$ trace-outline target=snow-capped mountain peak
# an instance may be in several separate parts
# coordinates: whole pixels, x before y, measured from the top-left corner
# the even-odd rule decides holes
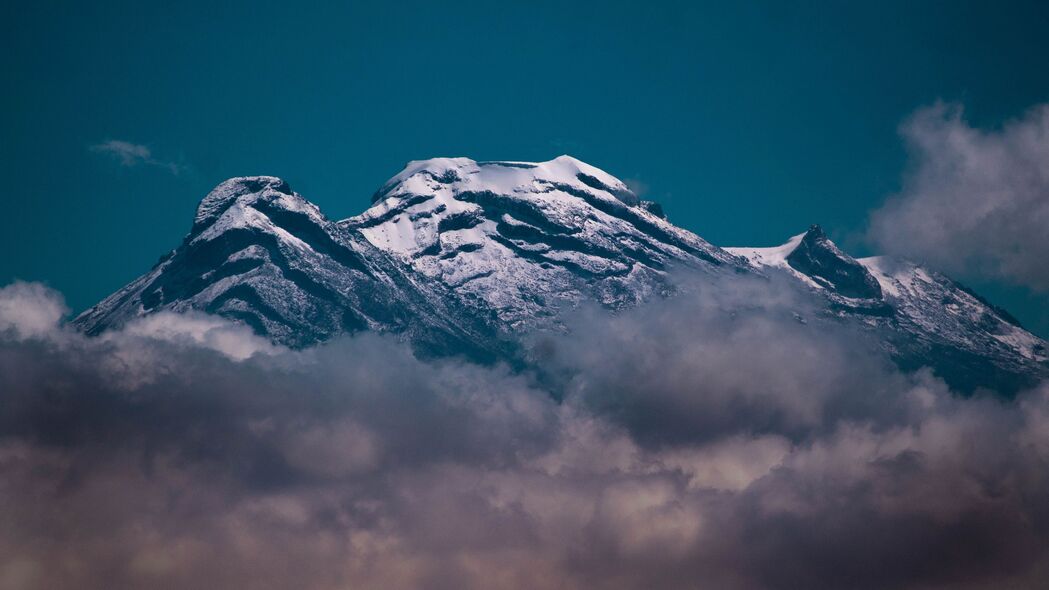
[[[206,196],[198,206],[191,231],[187,238],[190,243],[208,242],[227,235],[232,231],[255,232],[270,236],[278,242],[299,250],[316,254],[317,249],[329,255],[339,250],[330,237],[320,238],[332,224],[321,212],[318,207],[294,192],[285,180],[270,176],[235,177],[221,183]]]
[[[639,204],[639,199],[623,182],[600,169],[567,155],[563,155],[547,162],[489,161],[478,162],[468,158],[436,158],[409,162],[402,171],[390,179],[373,197],[373,201],[423,194],[437,189],[434,184],[451,186],[460,191],[489,191],[501,194],[512,194],[531,191],[544,186],[562,185],[605,192],[631,206]]]
[[[731,252],[746,259],[758,269],[780,269],[800,281],[829,302],[830,308],[842,318],[855,318],[873,329],[886,331],[887,345],[902,365],[915,368],[924,364],[935,366],[939,374],[961,389],[971,389],[976,386],[1006,388],[1029,384],[1022,376],[1049,375],[1049,354],[1044,341],[1025,330],[1009,315],[950,278],[909,261],[887,257],[852,258],[835,245],[817,225],[804,233],[796,235],[780,246],[768,248],[726,248]]]
[[[439,158],[411,162],[376,193],[372,209],[339,224],[360,233],[374,246],[402,258],[422,274],[486,302],[503,319],[513,324],[533,325],[562,306],[592,299],[612,307],[637,303],[652,293],[666,291],[664,267],[670,261],[711,269],[722,265],[739,266],[739,260],[691,233],[674,226],[659,215],[656,205],[640,200],[622,181],[599,169],[565,155],[546,162],[479,162],[465,158]]]
[[[296,195],[283,179],[271,176],[246,176],[228,179],[217,186],[203,199],[198,206],[194,222],[194,226],[204,226],[216,221],[222,214],[239,201],[252,201],[267,195],[279,197]]]
[[[861,264],[834,244],[819,225],[813,225],[805,232],[792,237],[782,246],[767,248],[728,248],[727,250],[745,258],[757,266],[772,267],[786,269],[803,281],[815,287],[829,290],[844,298],[853,299],[881,299],[880,284]]]
[[[442,285],[413,274],[358,235],[325,218],[320,209],[291,190],[286,182],[270,175],[232,178],[215,187],[198,206],[191,231],[180,245],[143,276],[77,317],[76,324],[89,333],[97,333],[152,312],[199,310],[235,319],[280,343],[295,346],[311,345],[342,334],[368,330],[408,333],[425,353],[447,348],[449,343],[466,353],[484,356],[491,352],[484,347],[497,346],[496,329],[485,315],[463,315],[464,305]]]
[[[878,282],[860,263],[837,247],[825,234],[820,226],[814,224],[804,235],[796,247],[786,258],[787,263],[793,268],[832,289],[844,297],[859,299],[877,299],[881,297],[881,291]]]
[[[853,259],[815,226],[776,247],[722,249],[667,221],[655,204],[641,200],[617,177],[566,155],[546,162],[479,162],[464,157],[412,161],[377,192],[368,211],[335,223],[278,177],[237,177],[221,183],[201,201],[186,239],[146,274],[80,315],[74,322],[92,335],[152,312],[199,310],[237,320],[279,343],[303,347],[344,334],[366,330],[400,334],[428,354],[466,353],[477,358],[514,359],[514,335],[524,328],[560,329],[559,309],[592,302],[617,310],[675,291],[668,269],[684,266],[715,280],[741,272],[760,275],[783,270],[823,303],[829,320],[853,322],[871,329],[903,368],[929,366],[963,389],[987,384],[1001,390],[1049,375],[1046,345],[1005,314],[949,278],[915,264],[883,258]]]

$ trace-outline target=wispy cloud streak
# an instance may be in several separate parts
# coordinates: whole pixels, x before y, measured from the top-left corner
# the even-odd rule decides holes
[[[147,146],[126,141],[110,139],[103,142],[89,146],[90,151],[111,156],[119,162],[121,166],[130,167],[145,165],[162,168],[174,175],[178,175],[186,170],[184,165],[168,160],[164,160],[154,157],[151,150]]]

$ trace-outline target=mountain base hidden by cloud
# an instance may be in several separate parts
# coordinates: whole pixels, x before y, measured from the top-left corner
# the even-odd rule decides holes
[[[990,394],[959,396],[927,370],[900,372],[867,331],[822,320],[803,294],[748,277],[715,283],[682,274],[677,297],[614,314],[595,308],[566,316],[567,334],[537,334],[531,345],[543,368],[523,371],[453,359],[421,360],[396,336],[364,333],[296,351],[271,343],[244,326],[206,315],[159,313],[91,338],[63,323],[61,296],[36,284],[15,284],[0,290],[0,560],[0,587],[13,588],[355,587],[499,588],[799,588],[1039,588],[1049,569],[1049,388],[1042,384],[1005,401]]]

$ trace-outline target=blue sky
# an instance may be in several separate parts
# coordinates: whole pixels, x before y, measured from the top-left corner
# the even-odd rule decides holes
[[[409,159],[459,155],[480,159],[546,160],[566,152],[646,189],[648,198],[661,201],[673,221],[720,245],[773,245],[817,222],[855,254],[871,252],[863,238],[871,211],[899,189],[909,158],[897,129],[912,113],[939,100],[961,103],[972,126],[993,130],[1049,98],[1043,58],[1049,54],[1049,6],[1039,3],[949,2],[671,4],[651,2],[385,3],[286,6],[275,2],[184,2],[170,7],[140,2],[72,3],[38,2],[9,7],[0,27],[5,43],[0,61],[7,80],[0,123],[0,170],[5,181],[0,232],[0,281],[41,280],[62,291],[75,311],[86,307],[149,268],[188,231],[195,205],[212,186],[231,175],[279,175],[333,218],[348,216],[367,208],[370,194]],[[1042,335],[1049,334],[1045,298],[974,276],[967,279]]]

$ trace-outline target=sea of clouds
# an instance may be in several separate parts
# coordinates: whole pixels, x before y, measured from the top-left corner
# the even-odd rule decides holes
[[[529,337],[536,370],[521,371],[454,360],[420,361],[396,338],[364,333],[298,352],[273,345],[241,326],[203,315],[154,315],[97,338],[84,337],[63,323],[68,313],[59,294],[37,284],[16,283],[0,290],[0,588],[295,588],[299,589],[628,588],[1042,588],[1049,575],[1049,384],[1004,400],[988,391],[963,399],[928,371],[900,374],[869,332],[826,321],[783,281],[742,278],[713,285],[681,275],[678,296],[617,314],[585,309],[570,317],[571,333]]]

